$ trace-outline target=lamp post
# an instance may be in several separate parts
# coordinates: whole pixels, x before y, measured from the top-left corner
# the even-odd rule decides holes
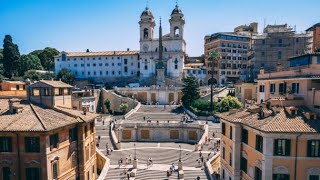
[[[181,161],[181,145],[179,145],[180,151],[179,161]]]
[[[134,144],[134,160],[136,160],[136,144]]]

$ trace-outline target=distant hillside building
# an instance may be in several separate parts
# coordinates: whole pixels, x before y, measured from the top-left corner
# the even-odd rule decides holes
[[[281,63],[285,68],[289,67],[288,58],[295,56],[300,55],[311,52],[310,45],[310,40],[312,36],[307,33],[296,33],[294,29],[285,25],[269,25],[264,28],[263,34],[256,35],[252,37],[252,49],[254,53],[254,57],[252,60],[252,70],[253,78],[255,78],[259,72],[260,67],[263,67],[268,72],[276,70],[276,64]]]

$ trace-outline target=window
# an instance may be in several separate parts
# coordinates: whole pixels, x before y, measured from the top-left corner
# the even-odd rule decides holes
[[[114,63],[112,63],[112,66],[114,66]]]
[[[50,135],[50,149],[57,148],[58,146],[59,138],[58,134],[52,134],[54,135]]]
[[[108,75],[108,71],[106,71],[106,75]]]
[[[287,174],[273,174],[273,180],[290,180],[290,176]]]
[[[84,128],[85,137],[87,137],[88,133],[87,130],[88,132],[88,127],[87,126],[89,125],[85,125]]]
[[[229,155],[229,165],[232,166],[232,152],[230,152]]]
[[[25,137],[25,151],[28,152],[40,152],[40,138],[38,137]]]
[[[223,168],[222,173],[222,179],[226,178],[225,177],[225,170]]]
[[[254,180],[262,180],[262,170],[260,168],[256,167],[255,168]]]
[[[0,152],[12,152],[12,138],[10,137],[0,137]]]
[[[26,180],[40,180],[40,168],[26,168]]]
[[[265,54],[265,52],[261,52],[261,56],[264,56]]]
[[[69,129],[69,141],[72,141],[70,142],[75,141],[78,139],[77,128],[76,126],[75,128],[73,128]]]
[[[299,83],[292,83],[292,93],[297,94],[299,94]]]
[[[77,64],[74,64],[74,67],[77,67]]]
[[[107,63],[105,63],[105,66],[109,66],[109,64]]]
[[[12,175],[10,168],[11,167],[3,167],[2,170],[2,180],[10,180]]]
[[[291,140],[287,139],[278,139],[274,140],[274,155],[279,156],[290,156],[291,146],[290,148],[291,144]]]
[[[286,93],[286,83],[280,83],[279,86],[279,93],[282,94]]]
[[[176,63],[175,65],[175,69],[178,69],[178,65]]]
[[[58,161],[54,161],[52,164],[52,177],[54,180],[58,179]]]
[[[247,159],[245,157],[241,157],[240,168],[243,172],[247,173]]]
[[[278,53],[278,59],[281,59],[282,57],[282,52],[280,50]]]
[[[270,84],[270,93],[275,93],[275,84]]]
[[[223,147],[222,150],[222,159],[225,159],[225,147]]]
[[[90,67],[90,64],[88,62],[87,67]]]
[[[260,152],[262,153],[263,151],[263,137],[259,135],[256,135],[256,142],[255,149]]]
[[[320,180],[320,175],[309,175],[309,180]]]
[[[260,85],[259,88],[259,92],[264,92],[264,85]]]
[[[102,63],[99,63],[100,68],[102,65]]]
[[[88,71],[87,74],[90,75],[90,71]]]
[[[93,63],[93,67],[96,67],[96,65],[97,64]]]
[[[246,144],[248,144],[248,131],[246,129],[242,129],[242,142]]]
[[[145,65],[144,69],[147,70],[148,70],[148,65]]]
[[[222,134],[225,135],[225,123],[222,123]]]
[[[50,95],[49,92],[49,88],[43,88],[43,96],[49,96]]]
[[[320,140],[308,140],[307,149],[308,157],[320,157]]]
[[[124,64],[127,64],[128,62],[128,60],[126,59],[124,59]]]
[[[118,71],[118,74],[121,75],[121,71]]]
[[[128,73],[126,72],[128,72],[128,68],[126,67],[124,67],[124,72]]]
[[[232,141],[233,133],[233,129],[231,125],[230,127],[229,137]]]

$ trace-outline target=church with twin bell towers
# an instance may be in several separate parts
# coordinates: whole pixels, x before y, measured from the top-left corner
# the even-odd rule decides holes
[[[144,78],[157,77],[157,85],[164,85],[164,79],[168,78],[181,80],[183,76],[183,71],[186,52],[186,43],[184,39],[184,26],[185,22],[184,15],[178,5],[176,5],[175,9],[172,11],[170,21],[169,19],[170,27],[170,33],[164,35],[162,34],[161,19],[159,25],[159,37],[157,38],[154,37],[154,29],[156,25],[154,16],[151,11],[147,6],[143,12],[142,11],[141,17],[139,22],[140,26],[140,60],[139,58],[140,66],[140,76],[143,80]]]

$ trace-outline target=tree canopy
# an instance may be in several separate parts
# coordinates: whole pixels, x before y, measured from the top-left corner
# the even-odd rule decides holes
[[[185,106],[189,106],[196,100],[200,98],[199,87],[198,83],[197,82],[195,77],[191,75],[184,79],[184,83],[182,91],[183,92],[182,101]]]
[[[124,114],[126,112],[128,108],[128,104],[126,103],[121,103],[120,105],[120,109]]]
[[[15,75],[18,75],[19,73],[19,67],[20,53],[17,45],[13,43],[12,38],[10,35],[6,35],[3,41],[3,60],[4,74],[5,76],[10,78]]]
[[[37,72],[34,70],[29,70],[27,71],[26,71],[23,78],[25,79],[23,80],[30,79],[32,81],[38,81],[42,79],[49,80],[53,78],[55,78],[55,74],[53,73],[43,73],[45,74]]]
[[[49,47],[44,48],[46,49],[40,50],[35,50],[28,54],[36,56],[40,59],[43,69],[48,70],[53,70],[54,68],[54,56],[58,55],[59,53],[59,51],[57,49]]]
[[[30,55],[22,55],[20,58],[20,73],[18,74],[22,75],[29,70],[41,70],[44,68],[41,65],[40,59],[36,56],[32,55],[28,54]]]
[[[242,107],[242,103],[235,97],[231,96],[228,96],[224,97],[221,101],[217,103],[219,113],[220,112],[226,112],[230,110],[231,109],[238,108]]]
[[[64,83],[72,84],[75,78],[75,75],[69,70],[65,68],[63,68],[58,72],[57,77],[58,80],[61,79],[61,81],[66,82]]]

